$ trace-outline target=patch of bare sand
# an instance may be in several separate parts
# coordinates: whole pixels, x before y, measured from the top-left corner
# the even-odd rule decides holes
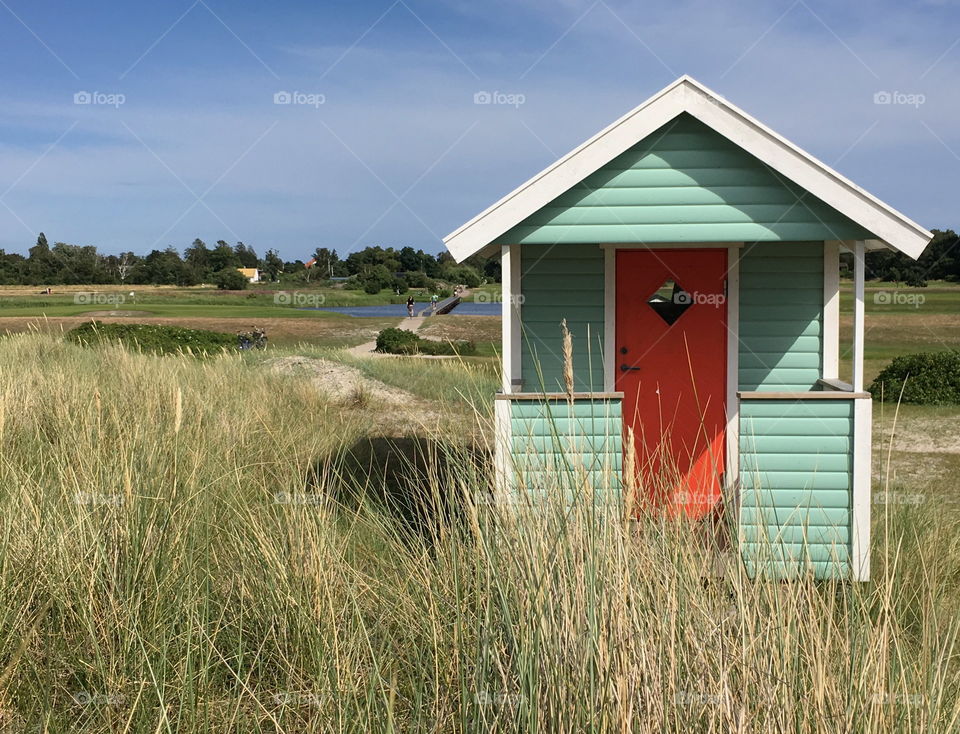
[[[378,432],[387,435],[407,435],[420,429],[433,431],[437,429],[443,417],[431,403],[409,392],[368,377],[355,367],[330,360],[297,356],[268,359],[264,364],[275,373],[307,377],[317,389],[332,400],[349,408],[371,409],[375,412],[378,422]]]
[[[945,454],[960,455],[960,431],[955,430],[951,421],[946,421],[942,418],[899,417],[895,430],[892,415],[877,424],[878,439],[889,449],[892,435],[892,447],[894,452],[925,454]]]
[[[901,413],[894,428],[894,407],[887,407],[882,419],[879,414],[880,404],[874,403],[875,419],[873,437],[873,462],[874,472],[878,479],[928,489],[941,486],[950,488],[951,493],[955,493],[956,474],[960,466],[960,432],[955,430],[955,418],[950,415],[919,416]]]
[[[501,334],[501,321],[500,317],[482,316],[469,316],[457,315],[453,314],[436,316],[427,320],[418,333],[425,338],[443,341],[450,340],[465,340],[477,342],[499,342]]]

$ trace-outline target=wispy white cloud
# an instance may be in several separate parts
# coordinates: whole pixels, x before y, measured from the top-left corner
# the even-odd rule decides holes
[[[398,9],[346,55],[357,29],[312,45],[301,39],[267,49],[280,82],[256,66],[190,65],[181,57],[167,59],[160,44],[146,64],[119,86],[128,101],[118,109],[72,105],[73,79],[7,90],[0,122],[0,191],[13,182],[70,123],[77,126],[18,182],[6,200],[22,220],[58,239],[139,250],[155,241],[193,201],[178,178],[198,192],[209,187],[266,128],[276,125],[210,192],[207,209],[197,206],[166,235],[168,242],[184,246],[195,236],[228,237],[223,224],[262,249],[273,245],[292,258],[320,243],[344,248],[367,230],[368,241],[439,247],[435,234],[448,231],[553,160],[546,147],[563,153],[672,79],[665,66],[694,75],[828,163],[859,139],[839,169],[929,226],[947,226],[953,210],[941,196],[927,196],[926,189],[946,190],[960,164],[942,151],[944,144],[960,151],[960,135],[950,123],[960,112],[960,49],[948,50],[953,39],[938,23],[939,7],[923,14],[889,4],[851,10],[810,3],[818,18],[796,3],[626,3],[518,1],[479,6],[459,2],[415,7],[465,64]],[[0,247],[22,249],[30,244],[22,224],[0,208]],[[321,106],[273,104],[273,93],[283,90],[325,95]],[[473,94],[485,90],[524,95],[523,105],[474,105]],[[883,91],[924,95],[923,105],[875,104],[873,94]],[[429,169],[404,200],[370,228],[396,200],[384,186],[402,192]],[[177,175],[173,176],[123,125],[128,125]],[[331,62],[342,56],[335,72],[319,79]],[[562,35],[576,17],[583,17],[574,30]]]

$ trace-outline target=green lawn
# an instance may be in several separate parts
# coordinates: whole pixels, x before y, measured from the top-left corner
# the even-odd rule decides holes
[[[335,287],[296,287],[279,284],[257,284],[244,291],[220,291],[211,287],[201,286],[185,288],[145,286],[67,286],[55,287],[50,295],[41,294],[37,288],[0,288],[0,315],[71,315],[85,311],[125,309],[152,310],[156,306],[170,305],[189,306],[230,306],[270,308],[279,306],[285,310],[296,311],[298,307],[343,307],[405,303],[409,294],[419,302],[429,301],[429,290],[416,288],[400,296],[387,289],[375,294]],[[56,310],[75,307],[79,308],[71,313]],[[31,309],[30,313],[19,309]]]

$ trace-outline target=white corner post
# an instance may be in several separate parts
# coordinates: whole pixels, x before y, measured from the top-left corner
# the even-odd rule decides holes
[[[854,392],[861,392],[864,388],[863,368],[864,348],[864,324],[865,308],[864,301],[865,259],[865,242],[859,239],[854,245],[854,314],[852,383]]]
[[[739,497],[735,489],[739,486],[739,399],[737,395],[739,383],[739,358],[740,342],[739,331],[740,269],[741,243],[727,247],[727,272],[726,295],[727,321],[726,408],[727,425],[726,430],[726,489],[729,493],[728,499],[735,501],[739,506]]]
[[[868,397],[858,397],[853,400],[853,493],[851,511],[851,573],[854,581],[868,581],[870,577],[871,486],[872,414],[872,400]],[[853,391],[861,394],[864,389],[863,361],[864,357],[865,310],[864,295],[865,267],[865,242],[856,240],[853,247],[854,262]]]
[[[839,243],[835,241],[824,241],[823,273],[823,355],[822,378],[834,380],[839,379],[839,326],[840,304],[839,255]]]
[[[502,380],[501,391],[508,396],[521,386],[521,331],[520,310],[522,301],[520,285],[520,253],[518,245],[505,245],[501,247],[502,317]],[[512,401],[508,399],[494,400],[494,455],[495,489],[501,501],[508,497],[511,485],[511,415]]]
[[[521,386],[521,305],[522,299],[520,285],[520,251],[518,245],[503,245],[501,249],[502,285],[502,302],[501,306],[502,320],[502,391],[506,394],[514,392],[516,387]]]

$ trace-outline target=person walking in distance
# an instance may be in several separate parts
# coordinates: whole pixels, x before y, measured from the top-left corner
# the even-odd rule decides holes
[[[408,317],[413,317],[414,313],[414,307],[415,301],[412,295],[409,295],[406,303],[407,309]]]

